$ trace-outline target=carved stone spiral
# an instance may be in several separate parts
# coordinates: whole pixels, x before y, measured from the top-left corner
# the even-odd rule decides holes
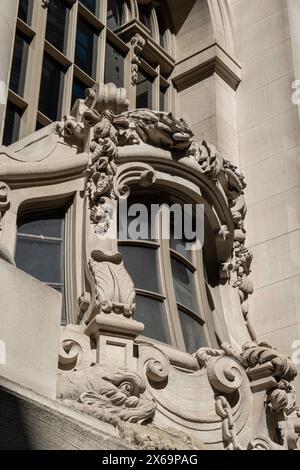
[[[170,365],[168,361],[166,360],[162,360],[152,359],[148,361],[147,361],[145,365],[145,371],[148,379],[153,382],[158,383],[160,383],[164,381],[168,378],[170,371]]]
[[[233,359],[226,357],[218,357],[213,359],[208,363],[207,368],[207,372],[209,380],[213,388],[218,392],[230,394],[240,388],[243,382],[245,372],[238,362]]]

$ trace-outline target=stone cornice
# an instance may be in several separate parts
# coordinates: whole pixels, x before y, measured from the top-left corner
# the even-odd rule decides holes
[[[214,43],[208,47],[177,63],[174,70],[172,80],[175,86],[179,92],[193,85],[202,81],[216,73],[234,90],[237,89],[241,80],[241,67],[237,60],[233,58],[227,53],[216,43]]]

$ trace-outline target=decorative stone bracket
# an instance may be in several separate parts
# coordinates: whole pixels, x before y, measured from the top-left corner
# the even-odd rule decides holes
[[[70,326],[63,328],[62,343],[59,365],[58,398],[67,406],[113,425],[118,429],[120,436],[142,448],[151,449],[155,442],[155,448],[202,449],[204,444],[210,449],[282,449],[295,448],[298,438],[293,431],[289,416],[295,407],[292,382],[297,372],[291,360],[265,343],[246,343],[241,351],[237,351],[229,344],[223,344],[221,350],[202,348],[194,355],[198,362],[198,369],[188,373],[171,365],[170,360],[160,348],[144,341],[135,341],[126,363],[118,364],[112,352],[100,361],[96,359],[95,350],[84,333],[84,326]],[[111,345],[117,345],[118,337],[116,332],[116,338],[110,338]],[[148,435],[146,444],[137,438]],[[173,439],[169,440],[168,432],[172,433]]]

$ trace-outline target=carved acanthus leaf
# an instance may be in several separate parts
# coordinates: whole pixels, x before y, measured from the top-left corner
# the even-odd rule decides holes
[[[115,257],[115,252],[110,256],[102,257],[101,261],[99,261],[99,250],[92,253],[93,258],[90,262],[90,269],[95,281],[96,291],[96,296],[95,300],[96,304],[94,314],[102,312],[107,314],[112,313],[121,314],[128,318],[132,316],[135,308],[135,291],[133,283],[123,264],[121,256]]]

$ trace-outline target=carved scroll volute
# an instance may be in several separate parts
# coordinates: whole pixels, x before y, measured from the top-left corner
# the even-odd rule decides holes
[[[243,380],[247,380],[246,374],[243,368],[235,359],[224,356],[220,357],[212,358],[209,362],[207,366],[207,370],[208,378],[210,382],[213,389],[219,393],[230,394],[239,389],[243,383]]]
[[[0,231],[1,229],[1,220],[5,213],[9,208],[10,204],[10,190],[9,186],[5,183],[4,182],[0,182]]]

